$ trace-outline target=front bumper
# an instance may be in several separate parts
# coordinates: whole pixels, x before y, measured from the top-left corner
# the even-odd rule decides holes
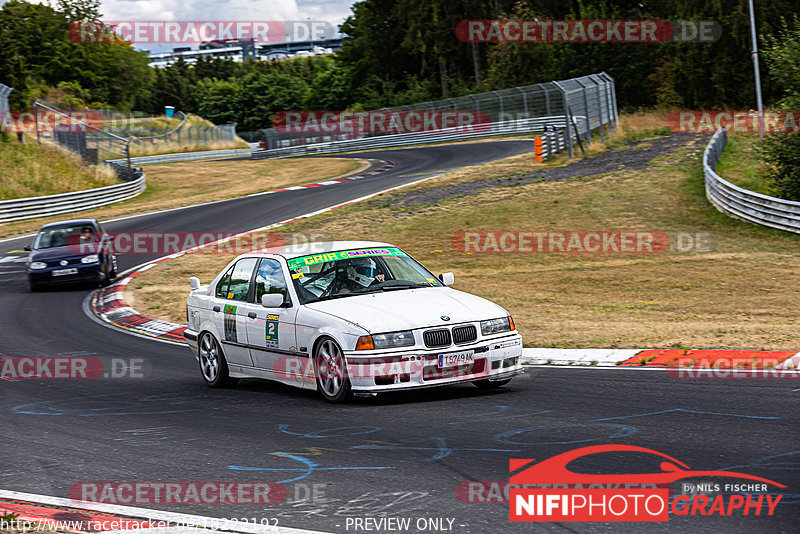
[[[101,281],[103,278],[102,263],[94,263],[96,264],[74,265],[70,265],[66,267],[51,267],[39,270],[29,270],[28,274],[30,282],[37,285],[51,285],[73,283],[92,283]],[[74,274],[54,276],[53,272],[61,269],[72,268],[78,270]]]
[[[521,357],[522,353],[522,336],[517,333],[456,347],[451,346],[444,350],[412,348],[406,351],[394,350],[390,352],[370,351],[369,356],[353,351],[346,352],[347,368],[352,390],[356,392],[365,392],[374,393],[398,390],[421,388],[481,380],[498,381],[508,379],[522,373]],[[473,352],[474,361],[462,364],[444,365],[440,364],[440,356],[461,354]]]
[[[183,334],[187,344],[191,349],[196,359],[199,358],[198,353],[198,337],[199,333],[195,331],[191,330],[187,328]]]

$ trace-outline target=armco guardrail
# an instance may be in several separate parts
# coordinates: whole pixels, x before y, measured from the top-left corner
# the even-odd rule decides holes
[[[382,135],[373,137],[341,140],[322,143],[308,144],[256,151],[252,155],[253,159],[270,158],[277,158],[304,155],[369,150],[374,149],[458,141],[494,136],[511,135],[523,133],[542,132],[552,129],[557,141],[553,143],[553,153],[565,148],[569,144],[564,133],[567,127],[564,115],[507,121],[488,124],[478,124],[471,127],[459,127],[414,133]],[[578,124],[586,124],[586,117],[574,117]]]
[[[143,165],[175,162],[225,158],[234,157],[249,156],[253,150],[249,148],[245,149],[234,149],[203,151],[146,156],[134,157],[130,158],[131,165]],[[128,159],[118,159],[116,160],[107,160],[113,163],[125,163]]]
[[[729,215],[752,223],[795,233],[800,233],[800,202],[789,201],[753,192],[737,186],[725,180],[716,173],[716,165],[727,143],[727,133],[723,128],[716,132],[707,146],[703,155],[703,166],[707,198],[718,210]]]
[[[524,126],[527,118],[536,121],[557,117],[565,131],[563,136],[569,156],[573,157],[574,139],[591,145],[594,130],[604,142],[605,129],[616,129],[618,116],[614,80],[604,72],[575,78],[497,90],[377,110],[339,113],[334,111],[311,112],[305,117],[289,112],[277,120],[277,127],[262,129],[260,137],[266,151],[257,153],[257,157],[282,157],[306,153],[341,152],[340,146],[346,146],[345,150],[395,147],[433,143],[439,140],[454,141],[510,133],[502,129],[509,124]],[[426,125],[425,116],[433,119],[440,114],[458,114],[475,119],[473,127],[486,129],[479,135],[449,136],[453,129],[418,131],[420,119]],[[313,145],[314,149],[296,149],[303,145]],[[394,133],[401,129],[407,130],[404,134]],[[524,129],[511,133],[526,133]]]
[[[0,201],[0,223],[71,213],[99,207],[129,199],[138,195],[146,189],[146,178],[143,174],[135,180],[121,184],[81,191],[61,194]]]

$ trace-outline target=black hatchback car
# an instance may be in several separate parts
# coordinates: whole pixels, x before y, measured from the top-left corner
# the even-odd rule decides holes
[[[112,245],[113,237],[106,233],[101,224],[95,219],[76,219],[47,224],[40,228],[31,246],[24,248],[30,252],[27,267],[31,291],[35,291],[47,285],[70,283],[87,283],[108,285],[117,275],[117,264]]]

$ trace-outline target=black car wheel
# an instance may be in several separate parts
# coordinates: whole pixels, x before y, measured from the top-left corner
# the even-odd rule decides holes
[[[341,403],[349,400],[351,387],[347,371],[345,358],[341,350],[334,340],[330,338],[324,338],[318,343],[314,355],[314,360],[318,393],[327,401],[333,403]]]
[[[198,349],[199,363],[203,379],[208,386],[215,388],[219,388],[233,386],[238,382],[238,379],[230,377],[226,360],[223,352],[219,344],[211,333],[205,331],[201,336],[198,345]]]

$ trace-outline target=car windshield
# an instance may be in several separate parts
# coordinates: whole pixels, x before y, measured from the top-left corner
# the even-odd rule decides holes
[[[50,227],[42,229],[37,235],[33,244],[33,249],[42,249],[77,245],[89,243],[93,243],[97,241],[97,234],[95,230],[91,225],[82,224],[80,225],[75,225],[56,227]]]
[[[395,247],[346,250],[299,257],[288,260],[288,264],[296,290],[303,304],[317,301],[375,292],[398,290],[437,286],[441,285],[434,275],[424,267],[401,250]]]

